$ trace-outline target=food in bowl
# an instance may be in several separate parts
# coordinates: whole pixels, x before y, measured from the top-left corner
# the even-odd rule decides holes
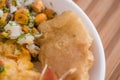
[[[92,45],[92,39],[87,32],[81,22],[77,15],[73,12],[69,11],[66,11],[60,15],[57,15],[56,12],[51,9],[47,9],[41,0],[1,0],[0,5],[0,58],[0,80],[89,80],[89,76],[88,72],[92,65],[94,60],[92,53],[90,50],[90,46]]]

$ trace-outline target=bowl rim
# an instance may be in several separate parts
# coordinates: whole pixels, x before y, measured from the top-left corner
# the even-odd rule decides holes
[[[79,6],[74,2],[71,0],[65,0],[68,2],[72,3],[74,7],[75,5],[76,9],[80,12],[78,13],[81,13],[86,21],[90,23],[87,23],[90,25],[88,26],[92,26],[91,27],[94,32],[96,36],[97,40],[99,43],[98,42],[100,53],[101,53],[100,56],[100,61],[102,62],[101,71],[102,69],[101,74],[101,79],[99,80],[104,80],[105,78],[106,68],[105,55],[104,49],[102,43],[101,39],[94,25],[90,19],[85,13],[80,6]]]

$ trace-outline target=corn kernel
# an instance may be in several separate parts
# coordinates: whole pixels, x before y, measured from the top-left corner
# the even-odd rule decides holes
[[[39,31],[35,28],[32,29],[34,34],[35,34]]]
[[[9,33],[3,32],[2,31],[2,36],[6,38],[8,38],[9,35],[7,34]]]
[[[29,31],[29,28],[25,25],[23,25],[22,30],[26,33],[30,32]]]
[[[3,27],[6,23],[7,18],[8,14],[9,13],[4,13],[3,17],[1,18],[0,19],[0,26]]]
[[[27,69],[32,69],[34,66],[32,62],[29,61],[25,64],[29,64],[28,65]]]
[[[27,69],[28,70],[33,69],[34,66],[33,63],[28,60],[24,60],[20,59],[17,61],[19,65],[18,66],[19,69]]]
[[[18,59],[27,60],[31,60],[31,57],[29,52],[26,48],[22,47],[21,50],[22,48],[22,54],[19,55]]]
[[[16,2],[14,1],[12,1],[12,5],[16,6]]]
[[[26,48],[22,47],[22,52],[25,54],[29,54],[29,52]]]

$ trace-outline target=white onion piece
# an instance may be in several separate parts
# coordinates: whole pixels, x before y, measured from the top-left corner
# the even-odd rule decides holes
[[[31,5],[34,1],[35,0],[16,0],[17,5],[18,7],[22,7]]]
[[[18,8],[14,6],[10,6],[10,13],[14,13],[17,9]]]
[[[23,33],[21,29],[21,26],[14,21],[9,21],[9,23],[4,27],[5,31],[9,33],[10,35],[8,36],[12,39],[17,39],[18,37],[19,36]]]
[[[35,0],[26,0],[24,4],[26,6],[27,6],[31,5],[34,1]]]
[[[24,7],[24,0],[16,0],[17,6],[18,7]]]
[[[35,36],[33,37],[38,38],[42,36],[42,33],[37,33],[33,35]]]
[[[34,44],[30,44],[32,45],[26,45],[26,47],[31,53],[38,54],[39,47]]]
[[[34,43],[34,36],[32,36],[29,32],[27,35],[26,33],[23,37],[18,39],[17,43],[21,45],[25,44],[29,44],[30,45]]]
[[[3,10],[0,9],[0,17],[3,17]]]

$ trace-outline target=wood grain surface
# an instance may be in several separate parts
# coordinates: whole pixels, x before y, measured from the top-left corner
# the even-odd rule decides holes
[[[78,4],[86,13],[92,21],[94,24],[96,28],[99,33],[100,37],[101,37],[105,52],[106,60],[106,76],[105,80],[120,80],[120,0],[74,0],[74,2]]]

